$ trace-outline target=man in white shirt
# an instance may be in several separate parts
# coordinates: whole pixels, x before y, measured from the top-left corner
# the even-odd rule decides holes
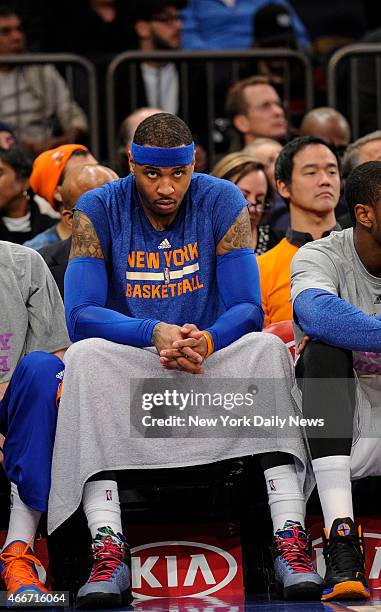
[[[161,50],[176,50],[180,48],[181,44],[182,25],[180,9],[185,7],[186,0],[144,0],[137,3],[133,10],[134,25],[139,44],[139,49],[145,52]],[[161,108],[163,111],[178,114],[180,108],[179,99],[179,76],[175,64],[171,62],[143,62],[141,66],[141,73],[147,104],[149,106]]]
[[[140,107],[152,107],[159,108],[163,111],[178,115],[188,123],[199,144],[205,146],[202,137],[207,131],[206,118],[206,111],[205,84],[200,68],[193,63],[188,65],[187,91],[182,90],[183,82],[180,78],[179,67],[174,61],[148,61],[137,64],[137,78],[131,83],[129,71],[125,68],[117,73],[116,86],[116,94],[117,105],[116,112],[118,126],[128,114]],[[187,0],[130,0],[129,8],[138,42],[138,49],[147,53],[158,51],[173,51],[173,58],[176,59],[176,51],[182,47],[182,10],[187,4]],[[130,94],[135,89],[134,103]]]

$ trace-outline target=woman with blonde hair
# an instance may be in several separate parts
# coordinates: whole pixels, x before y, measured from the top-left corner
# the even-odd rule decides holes
[[[241,191],[247,201],[251,224],[253,247],[256,255],[262,254],[276,245],[279,240],[266,221],[273,202],[274,191],[268,178],[265,171],[265,166],[249,155],[239,152],[229,154],[220,160],[214,167],[211,173],[213,176],[227,180],[234,183]]]

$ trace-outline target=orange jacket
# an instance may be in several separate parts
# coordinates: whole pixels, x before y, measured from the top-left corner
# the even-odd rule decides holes
[[[260,274],[260,283],[262,299],[262,304],[265,315],[265,327],[276,322],[292,319],[292,307],[290,299],[290,268],[292,259],[298,248],[290,243],[285,237],[276,246],[257,258]]]

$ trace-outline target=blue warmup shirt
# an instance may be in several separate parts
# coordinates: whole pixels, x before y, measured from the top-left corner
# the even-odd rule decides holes
[[[177,216],[171,225],[163,231],[155,230],[147,218],[141,205],[135,179],[132,175],[104,185],[81,196],[75,209],[83,212],[90,219],[99,238],[105,258],[108,275],[108,294],[105,307],[138,319],[154,319],[178,325],[190,322],[203,329],[211,326],[225,309],[219,297],[216,274],[216,246],[246,205],[246,201],[237,187],[230,182],[201,174],[194,174]]]

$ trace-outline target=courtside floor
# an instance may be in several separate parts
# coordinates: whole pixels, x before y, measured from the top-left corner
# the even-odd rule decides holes
[[[266,596],[255,596],[245,601],[233,599],[221,599],[213,597],[176,599],[136,600],[129,606],[118,610],[154,612],[300,612],[304,611],[311,612],[368,612],[381,611],[381,594],[377,593],[375,597],[365,602],[337,602],[331,603],[311,602],[287,602],[275,599],[270,601]]]

